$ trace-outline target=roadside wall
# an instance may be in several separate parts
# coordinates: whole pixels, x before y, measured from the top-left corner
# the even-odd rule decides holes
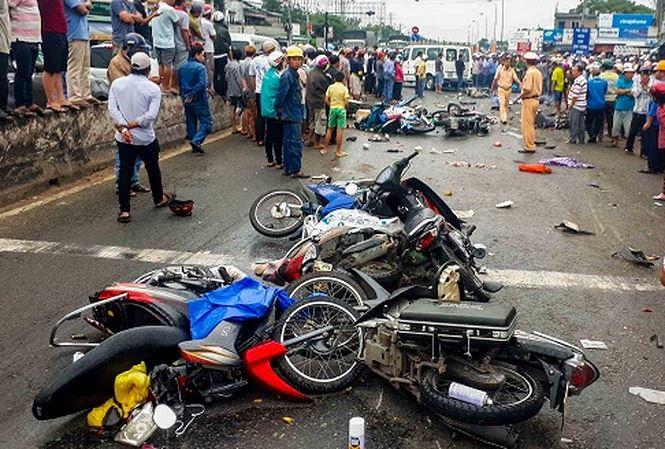
[[[75,113],[59,114],[27,119],[18,119],[9,124],[0,125],[0,207],[56,184],[86,175],[112,164],[115,153],[114,133],[105,104]],[[180,99],[172,94],[163,97],[162,108],[156,126],[157,135],[163,149],[182,143],[185,137],[184,113]],[[215,132],[230,127],[229,108],[217,97],[211,101]]]

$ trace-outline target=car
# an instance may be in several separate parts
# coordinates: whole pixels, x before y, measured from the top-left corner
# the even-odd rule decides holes
[[[247,45],[252,45],[257,49],[257,53],[261,53],[261,50],[264,42],[269,41],[274,42],[276,48],[281,48],[279,44],[276,40],[271,37],[253,34],[249,34],[231,33],[232,45],[232,49],[241,51],[243,59],[245,56],[244,50]]]
[[[435,60],[442,52],[444,56],[443,77],[444,86],[449,86],[456,87],[457,80],[456,75],[455,62],[461,53],[466,65],[464,77],[467,81],[471,79],[471,64],[469,63],[471,55],[471,48],[461,45],[415,45],[406,46],[402,51],[405,59],[403,64],[405,83],[415,83],[415,75],[416,65],[415,61],[419,52],[427,55],[427,71],[426,88],[429,90],[434,90],[435,84]]]

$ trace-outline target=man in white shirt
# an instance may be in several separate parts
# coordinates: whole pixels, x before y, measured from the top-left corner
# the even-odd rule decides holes
[[[208,73],[208,88],[212,85],[214,74],[214,40],[217,34],[214,26],[210,20],[212,12],[212,6],[206,3],[203,8],[204,13],[200,20],[201,24],[201,31],[204,41],[203,47],[206,60],[206,66]]]
[[[151,22],[152,30],[152,38],[159,65],[159,72],[162,79],[162,90],[164,93],[175,92],[175,87],[172,79],[176,60],[175,25],[180,18],[174,8],[175,0],[162,0],[159,5],[157,15]]]
[[[266,40],[262,46],[263,54],[253,59],[251,75],[254,76],[255,94],[257,111],[261,111],[260,96],[264,75],[270,68],[268,56],[276,49],[275,43],[271,40]],[[255,127],[257,146],[264,146],[265,134],[265,121],[261,114],[256,114]]]

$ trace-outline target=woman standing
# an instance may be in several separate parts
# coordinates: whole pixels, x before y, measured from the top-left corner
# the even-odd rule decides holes
[[[261,114],[266,120],[266,137],[264,143],[266,155],[268,163],[267,167],[281,170],[283,167],[282,157],[283,149],[283,127],[281,122],[277,117],[277,113],[275,105],[280,83],[280,69],[284,60],[284,55],[278,51],[274,51],[268,57],[270,68],[265,74],[261,90]]]
[[[402,56],[398,54],[395,64],[395,70],[393,92],[393,99],[396,103],[402,101],[402,88],[404,80],[404,76],[402,62]]]

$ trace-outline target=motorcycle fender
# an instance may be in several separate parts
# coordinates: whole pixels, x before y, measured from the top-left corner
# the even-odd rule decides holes
[[[556,342],[533,334],[521,331],[517,331],[514,337],[519,347],[533,354],[537,354],[543,356],[557,359],[563,361],[569,359],[575,355],[572,349],[557,343]]]
[[[286,354],[287,350],[285,346],[275,341],[269,341],[256,346],[248,350],[243,354],[243,358],[247,372],[250,378],[266,388],[275,392],[283,396],[294,400],[303,401],[310,400],[307,396],[292,387],[279,377],[272,367],[271,362],[277,358]]]

